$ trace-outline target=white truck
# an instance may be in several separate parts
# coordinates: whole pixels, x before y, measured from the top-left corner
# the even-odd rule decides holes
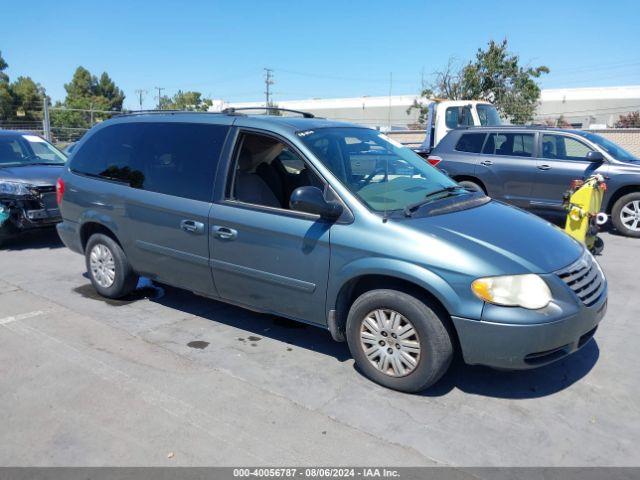
[[[426,133],[425,141],[415,151],[425,157],[433,147],[435,147],[449,131],[455,128],[463,126],[485,126],[500,125],[504,123],[494,105],[489,102],[484,101],[458,100],[434,100],[427,105],[428,109]]]

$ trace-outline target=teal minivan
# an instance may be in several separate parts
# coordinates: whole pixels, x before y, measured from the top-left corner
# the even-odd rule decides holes
[[[86,134],[73,152],[56,188],[63,221],[57,228],[66,246],[85,256],[88,274],[97,292],[113,299],[130,293],[141,275],[221,301],[327,328],[337,342],[346,340],[360,371],[379,384],[410,393],[430,387],[447,371],[456,350],[467,363],[510,369],[524,369],[545,365],[574,352],[591,340],[607,307],[607,282],[596,260],[579,244],[553,225],[517,208],[492,200],[481,192],[466,190],[410,150],[372,129],[281,111],[282,116],[249,114],[236,109],[217,114],[162,112],[126,115],[101,123]]]

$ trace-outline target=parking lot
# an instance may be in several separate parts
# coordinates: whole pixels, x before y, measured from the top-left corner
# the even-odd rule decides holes
[[[637,440],[640,436],[640,374],[638,284],[640,261],[638,240],[604,233],[606,248],[599,260],[609,279],[609,311],[594,339],[578,353],[551,366],[525,372],[503,372],[457,363],[437,386],[419,395],[402,394],[374,385],[356,371],[346,345],[332,342],[329,332],[218,303],[174,288],[145,284],[126,301],[107,301],[96,296],[85,274],[84,259],[64,248],[53,231],[12,240],[0,252],[0,463],[4,465],[386,465],[523,466],[638,465]]]

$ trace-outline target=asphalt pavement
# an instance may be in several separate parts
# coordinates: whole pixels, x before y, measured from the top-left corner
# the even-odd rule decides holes
[[[583,466],[637,466],[640,462],[640,351],[637,340],[640,334],[640,241],[604,233],[605,250],[599,260],[610,282],[609,310],[594,339],[579,352],[552,365],[526,372],[503,372],[456,362],[448,374],[432,389],[417,395],[398,393],[373,384],[357,372],[346,345],[333,342],[326,331],[267,315],[258,314],[197,296],[182,290],[143,282],[133,296],[120,302],[98,298],[85,274],[84,258],[65,249],[54,232],[42,232],[10,242],[0,250],[0,466],[324,465]]]

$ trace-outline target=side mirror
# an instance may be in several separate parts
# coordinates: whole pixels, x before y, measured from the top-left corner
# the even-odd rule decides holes
[[[589,151],[586,155],[586,160],[592,162],[602,163],[604,161],[604,157],[602,153],[598,151]]]
[[[319,188],[312,186],[304,186],[298,188],[291,194],[290,201],[290,208],[293,210],[319,215],[323,218],[333,220],[337,219],[342,214],[343,206],[336,202],[328,202],[324,197],[323,193]]]

